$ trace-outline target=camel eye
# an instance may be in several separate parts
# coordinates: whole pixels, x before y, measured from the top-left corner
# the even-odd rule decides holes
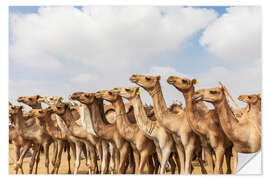
[[[149,81],[152,79],[149,77],[145,77],[146,80]]]
[[[86,94],[85,97],[89,98],[91,96],[88,94]]]
[[[28,99],[31,101],[34,99],[30,98]]]
[[[249,96],[247,97],[250,99],[253,97]]]
[[[111,95],[112,95],[112,92],[109,91],[108,94]]]
[[[210,91],[210,94],[217,94],[217,91]]]
[[[182,82],[186,84],[187,82],[188,81],[183,79]]]
[[[125,89],[125,91],[129,92],[131,90],[129,89]]]

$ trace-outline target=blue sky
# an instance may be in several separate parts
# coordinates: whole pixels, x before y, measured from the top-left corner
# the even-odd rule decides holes
[[[107,9],[78,7],[77,10],[73,8],[24,6],[11,6],[9,10],[10,16],[10,27],[9,92],[9,98],[14,104],[16,98],[21,95],[34,95],[32,94],[67,96],[76,90],[81,90],[93,92],[100,89],[109,89],[115,86],[134,86],[127,80],[132,73],[162,75],[162,82],[164,94],[168,105],[175,100],[183,100],[182,94],[165,83],[168,75],[177,75],[197,78],[199,82],[198,88],[208,88],[218,86],[217,81],[223,81],[232,92],[234,98],[240,94],[261,92],[261,9],[257,7],[185,7],[147,8],[141,9],[139,7],[127,10],[123,6],[118,13],[112,8]],[[159,11],[168,13],[167,19],[160,17],[155,13]],[[147,94],[143,92],[143,102],[152,102]],[[143,19],[140,15],[144,13]]]

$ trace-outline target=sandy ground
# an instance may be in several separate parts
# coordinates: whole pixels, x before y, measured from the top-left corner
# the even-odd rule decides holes
[[[14,155],[14,146],[15,145],[11,144],[9,146],[9,174],[15,174],[15,172],[13,166],[15,156]],[[67,153],[65,152],[63,152],[62,157],[62,161],[59,170],[59,174],[67,174],[68,170]],[[45,160],[44,153],[41,153],[40,157],[40,161],[38,169],[38,174],[46,174],[46,170],[44,162],[45,162]],[[79,169],[78,174],[87,174],[88,172],[88,168],[87,168],[85,159],[82,159],[81,164]],[[23,169],[25,174],[27,174],[29,170],[29,165],[31,158],[32,157],[25,157],[23,165]],[[192,174],[201,174],[201,171],[199,165],[197,161],[194,161],[192,162],[194,169]],[[71,172],[73,172],[74,168],[74,160],[72,156],[71,161]],[[227,168],[226,165],[225,160],[224,158],[223,168],[223,172],[226,172]],[[52,156],[52,149],[50,149],[50,155],[49,153],[50,159]],[[208,166],[206,164],[205,166],[206,170],[208,170]],[[50,171],[52,170],[52,166],[50,163]],[[97,162],[100,163],[100,161]],[[170,174],[170,172],[167,173]]]

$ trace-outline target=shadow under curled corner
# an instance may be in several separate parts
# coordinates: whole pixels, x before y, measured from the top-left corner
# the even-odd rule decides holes
[[[262,175],[262,152],[260,151],[256,153],[248,154],[238,153],[238,166],[236,174],[241,175]]]

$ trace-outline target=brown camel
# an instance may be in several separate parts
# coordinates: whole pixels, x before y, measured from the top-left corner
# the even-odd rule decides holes
[[[27,152],[34,143],[33,141],[24,139],[16,130],[15,127],[15,123],[14,114],[12,111],[13,107],[10,103],[9,110],[9,124],[10,122],[9,131],[9,141],[11,141],[14,145],[15,153],[14,168],[17,175],[19,169],[20,169],[22,174],[24,174],[23,167],[22,168],[23,160]],[[29,170],[30,168],[29,172],[31,175],[33,166],[34,161],[33,159],[34,155],[32,155],[32,160],[30,161]],[[21,155],[20,156],[20,151],[21,147],[23,147],[23,151]],[[36,152],[38,151],[33,151]]]
[[[260,94],[253,94],[251,95],[240,95],[238,98],[239,100],[247,103],[247,106],[244,111],[245,111],[250,119],[256,119],[255,121],[258,128],[261,128],[261,99]]]
[[[190,174],[191,172],[191,164],[193,153],[200,154],[201,149],[200,140],[198,136],[193,132],[188,123],[185,111],[181,113],[174,113],[170,111],[167,107],[165,100],[163,96],[162,91],[160,84],[160,76],[131,75],[130,81],[144,88],[151,96],[153,101],[154,107],[154,112],[158,122],[164,127],[165,127],[167,131],[171,133],[175,143],[180,160],[181,166],[181,173]],[[201,161],[201,157],[198,157],[202,168],[202,172],[205,173],[205,170],[203,166]],[[196,153],[195,151],[196,148]]]
[[[35,149],[40,149],[39,146],[43,145],[45,152],[45,167],[47,168],[47,172],[49,175],[49,146],[53,141],[51,137],[46,133],[42,125],[43,124],[39,124],[38,120],[36,120],[37,122],[35,123],[31,126],[27,126],[25,125],[25,121],[23,117],[22,108],[22,106],[14,106],[11,110],[11,114],[14,115],[15,123],[15,129],[19,135],[23,137],[24,139],[32,141],[35,143]],[[33,157],[35,156],[38,151],[37,151],[33,153]]]
[[[51,173],[52,174],[56,173],[57,175],[60,166],[62,153],[65,146],[67,147],[67,151],[68,155],[67,154],[68,162],[68,174],[71,174],[70,163],[71,156],[70,155],[70,147],[72,148],[74,157],[75,157],[75,144],[69,140],[68,141],[68,136],[63,134],[57,125],[56,117],[55,114],[51,114],[50,117],[45,116],[45,119],[44,117],[40,117],[40,115],[37,117],[44,119],[46,129],[48,133],[57,143],[56,149],[55,152],[55,164],[53,169]],[[54,96],[39,96],[39,99],[38,97],[37,102],[42,103],[44,103],[50,106],[50,105],[60,103],[63,99],[62,97]]]
[[[103,101],[102,99],[98,99],[96,98],[94,93],[93,93],[76,92],[72,94],[72,99],[75,99],[86,105],[87,105],[91,115],[91,120],[95,133],[101,138],[113,143],[117,150],[118,150],[117,154],[119,154],[120,158],[120,159],[119,163],[116,163],[116,168],[119,174],[124,173],[125,173],[125,162],[127,161],[128,155],[130,151],[130,145],[120,134],[117,129],[116,124],[109,124],[105,118],[104,113],[104,108]]]
[[[139,88],[137,87],[117,87],[119,88],[114,88],[112,92],[115,94],[119,95],[130,101],[134,108],[134,112],[137,123],[140,129],[144,132],[145,136],[154,141],[161,165],[161,173],[164,174],[165,172],[165,167],[171,153],[174,149],[174,144],[173,140],[171,136],[161,124],[157,121],[151,121],[147,116],[142,103],[139,93]]]
[[[40,109],[42,108],[41,103],[39,100],[41,97],[40,95],[36,95],[34,96],[22,96],[17,99],[18,102],[23,103],[29,106],[33,109]],[[51,161],[51,162],[54,167],[56,162],[57,156],[57,143],[55,140],[53,143],[53,157]],[[35,153],[33,154],[37,154],[37,157],[34,157],[33,160],[37,159],[36,160],[36,169],[37,169],[38,164],[40,160],[40,152]],[[28,123],[33,122],[31,123],[35,123],[35,121],[32,121],[30,120],[34,120],[34,118],[30,118]],[[38,149],[41,150],[41,148]]]
[[[40,121],[44,123],[44,127],[48,135],[49,135],[57,142],[59,146],[59,150],[57,154],[57,159],[54,167],[51,173],[51,174],[56,173],[54,174],[58,174],[59,169],[61,161],[62,153],[65,145],[67,147],[68,157],[67,155],[68,163],[68,174],[71,174],[70,161],[71,158],[70,153],[70,145],[73,151],[74,158],[75,160],[75,145],[72,141],[72,138],[71,138],[62,132],[54,121],[51,120],[52,114],[48,112],[47,108],[45,109],[34,109],[29,112],[30,115],[29,116],[38,118]]]
[[[168,83],[172,85],[181,92],[183,93],[185,99],[186,105],[185,109],[187,117],[188,122],[191,128],[200,138],[203,147],[208,154],[208,158],[211,157],[207,161],[210,166],[211,173],[213,173],[213,168],[211,152],[213,150],[215,154],[214,173],[217,174],[223,174],[222,166],[225,152],[227,152],[226,156],[227,164],[227,174],[231,174],[230,161],[231,154],[232,148],[232,144],[226,136],[223,131],[219,124],[219,121],[217,113],[215,110],[210,110],[206,112],[201,111],[198,107],[202,101],[196,103],[192,103],[192,96],[194,93],[194,86],[197,82],[196,78],[191,80],[183,77],[170,76],[167,80]]]
[[[241,116],[238,120],[234,115],[228,104],[228,102],[224,92],[224,89],[220,88],[211,88],[209,89],[203,89],[196,91],[192,98],[194,102],[195,101],[202,100],[213,104],[215,108],[219,117],[221,127],[226,135],[233,144],[237,152],[244,153],[254,153],[259,151],[261,147],[261,138],[260,134],[256,131],[255,127],[251,125],[245,117]],[[256,124],[260,124],[257,122],[258,118],[253,119],[249,119]]]
[[[135,163],[137,162],[136,166],[135,166],[137,170],[136,173],[142,174],[146,163],[148,160],[150,166],[152,165],[151,169],[148,173],[153,173],[153,161],[151,164],[152,158],[151,154],[155,153],[155,146],[152,140],[149,139],[145,136],[143,131],[139,128],[137,124],[132,124],[128,118],[123,100],[122,100],[121,96],[113,94],[112,91],[107,90],[103,90],[96,93],[96,97],[101,98],[112,103],[116,113],[116,126],[121,136],[128,141],[131,145],[133,149],[135,161]]]
[[[71,106],[71,110],[76,109],[74,108],[79,107],[78,111],[79,113],[79,120],[78,120],[82,126],[86,131],[94,136],[99,139],[100,139],[101,145],[98,144],[97,146],[98,154],[102,162],[98,164],[100,164],[99,169],[101,169],[101,173],[104,174],[108,173],[109,167],[109,142],[106,141],[99,138],[96,134],[93,128],[90,118],[91,118],[90,113],[88,107],[84,104],[81,103],[75,99],[71,96],[69,96],[69,99],[73,101],[75,105],[76,106]],[[112,154],[110,157],[111,158],[110,161],[114,161]]]
[[[70,105],[65,103],[59,103],[55,105],[51,105],[48,110],[57,114],[56,118],[57,120],[58,125],[62,131],[76,139],[75,144],[76,144],[76,156],[75,169],[74,174],[76,174],[80,165],[80,156],[82,148],[78,146],[77,141],[81,142],[85,144],[86,145],[87,153],[87,165],[89,169],[89,173],[93,174],[97,172],[98,172],[97,160],[96,151],[95,152],[96,145],[100,143],[98,138],[97,138],[86,131],[83,127],[78,125],[71,112]]]

